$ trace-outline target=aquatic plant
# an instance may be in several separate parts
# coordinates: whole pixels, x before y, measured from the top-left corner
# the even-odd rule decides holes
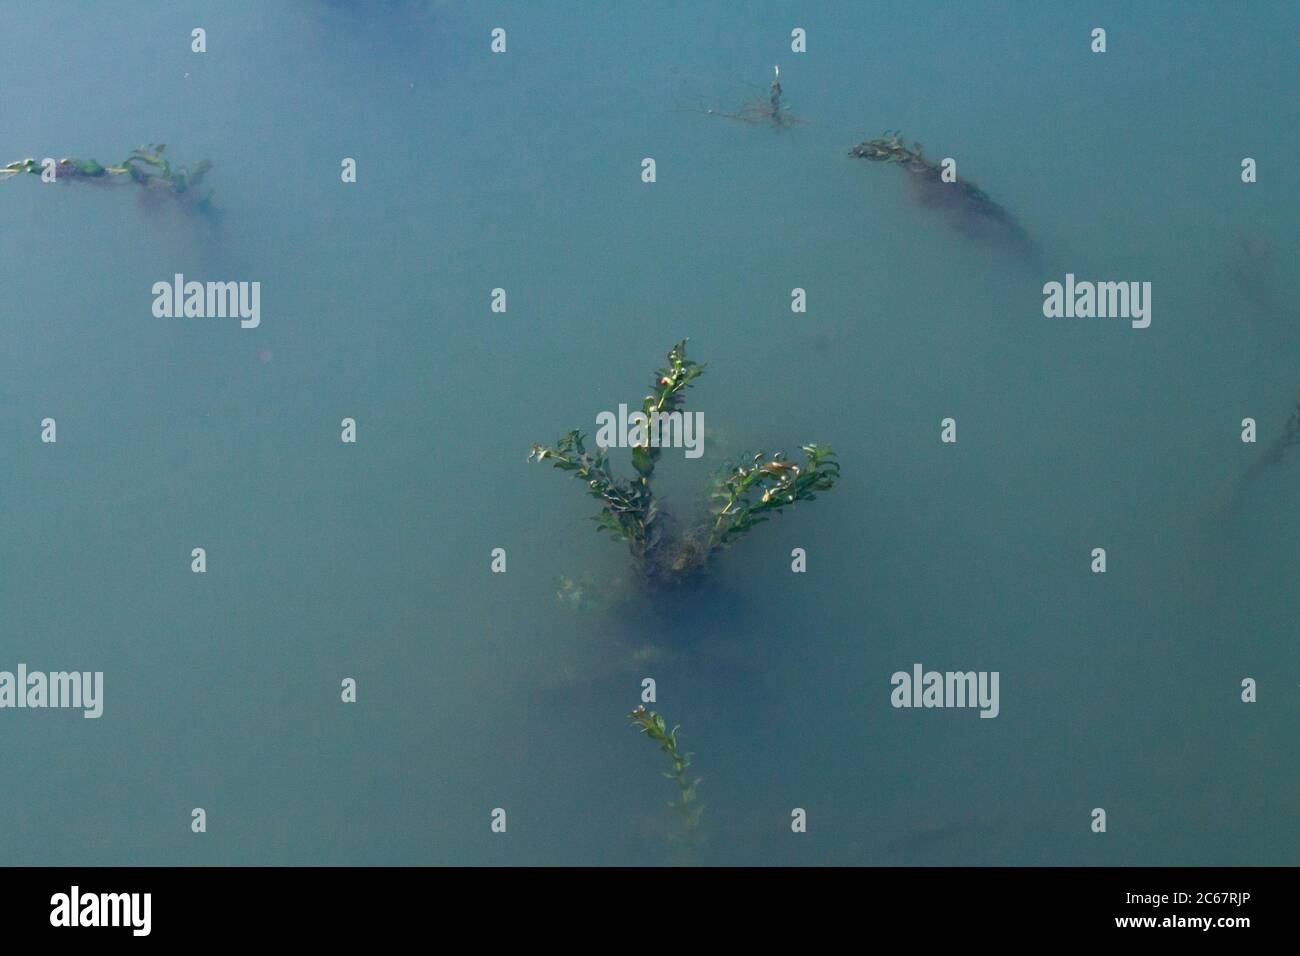
[[[556,577],[554,584],[554,593],[558,604],[572,611],[602,613],[611,607],[611,597],[608,589],[600,586],[591,575],[585,574],[576,579],[563,574]]]
[[[212,189],[200,197],[196,192],[212,167],[211,161],[203,160],[192,166],[173,167],[165,157],[166,144],[150,144],[136,149],[124,160],[116,165],[104,166],[93,159],[86,160],[66,158],[54,162],[55,182],[86,181],[102,183],[133,182],[146,188],[167,194],[204,213],[211,209]],[[45,167],[33,157],[0,167],[0,178],[24,174],[41,175]]]
[[[665,777],[674,781],[678,792],[678,801],[669,803],[680,815],[688,840],[693,840],[698,829],[703,809],[697,802],[697,789],[702,779],[688,780],[687,771],[691,765],[691,754],[682,752],[679,747],[677,737],[679,726],[675,726],[669,731],[663,717],[656,713],[647,711],[644,706],[639,706],[628,715],[641,732],[657,743],[672,762],[672,771],[663,773]]]
[[[782,508],[797,501],[815,500],[814,491],[830,489],[838,475],[839,467],[831,448],[809,445],[802,448],[807,460],[803,466],[786,460],[782,452],[768,458],[761,452],[755,455],[750,465],[736,467],[718,476],[713,497],[719,504],[708,541],[710,548],[728,546],[759,523],[769,520],[769,514],[779,514]]]
[[[1260,453],[1236,482],[1228,513],[1240,505],[1246,493],[1260,477],[1273,467],[1281,463],[1290,449],[1300,447],[1300,392],[1298,392],[1295,405],[1280,434]]]
[[[1285,426],[1283,435],[1279,438],[1277,456],[1279,461],[1286,448],[1300,446],[1300,391],[1298,391],[1296,405]]]
[[[1259,463],[1280,464],[1289,448],[1300,447],[1300,392],[1298,392],[1295,407],[1284,426],[1283,431],[1265,451]]]
[[[734,109],[730,110],[703,106],[679,107],[677,112],[689,112],[731,120],[751,125],[763,125],[780,129],[806,125],[806,121],[792,112],[788,105],[782,102],[783,89],[779,77],[779,66],[774,66],[773,78],[765,98],[756,92]]]
[[[628,543],[634,562],[646,583],[661,586],[684,583],[704,571],[712,554],[729,547],[759,524],[796,502],[816,500],[815,492],[829,490],[839,476],[839,465],[830,446],[803,445],[804,463],[789,461],[781,451],[770,456],[760,451],[745,463],[725,470],[713,479],[708,518],[683,530],[659,504],[652,491],[651,480],[662,450],[649,439],[654,429],[647,427],[644,442],[633,445],[631,459],[637,478],[625,481],[611,471],[606,450],[587,451],[583,434],[576,430],[566,433],[551,447],[533,444],[528,461],[548,462],[586,482],[590,494],[601,502],[602,510],[595,518],[597,529]],[[706,367],[687,357],[685,339],[668,352],[668,365],[657,370],[653,390],[642,402],[641,414],[648,425],[682,410],[686,390]]]
[[[915,141],[909,148],[901,138],[899,131],[887,131],[881,136],[859,144],[850,150],[849,156],[900,166],[912,174],[909,178],[917,199],[925,205],[947,207],[953,214],[951,218],[954,225],[967,235],[1005,239],[1029,252],[1034,252],[1034,244],[1025,231],[1010,213],[973,182],[958,177],[950,182],[944,182],[942,165],[924,156],[922,144]]]

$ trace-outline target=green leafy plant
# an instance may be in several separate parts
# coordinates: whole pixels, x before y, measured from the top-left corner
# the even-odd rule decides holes
[[[192,166],[173,167],[165,157],[166,144],[151,144],[137,148],[120,164],[104,166],[93,159],[86,160],[66,158],[57,160],[54,165],[55,182],[86,181],[102,183],[132,182],[148,189],[164,192],[202,212],[210,211],[212,191],[208,191],[200,197],[197,191],[213,166],[205,159]],[[32,157],[0,167],[0,178],[24,174],[40,175],[44,170],[43,164]]]
[[[943,165],[924,156],[922,144],[914,141],[909,148],[901,138],[899,131],[895,130],[859,144],[850,150],[849,155],[875,162],[898,165],[912,174],[909,178],[917,198],[925,205],[948,208],[955,226],[968,235],[1005,239],[1036,258],[1037,252],[1034,243],[1013,216],[973,182],[958,177],[950,182],[943,181]]]
[[[686,581],[704,571],[712,554],[730,546],[754,527],[796,502],[816,500],[815,492],[829,490],[839,476],[839,466],[829,446],[804,445],[804,463],[789,462],[782,452],[769,456],[761,451],[747,463],[725,470],[714,479],[709,518],[683,530],[659,505],[650,484],[662,451],[648,442],[632,448],[631,459],[637,478],[623,479],[612,473],[606,450],[588,451],[583,434],[575,430],[563,435],[553,447],[533,444],[528,460],[551,463],[585,482],[591,495],[601,502],[602,510],[595,518],[598,528],[627,543],[642,578],[652,585],[670,585]],[[686,390],[703,373],[705,366],[687,358],[685,339],[668,352],[668,365],[657,370],[652,392],[643,400],[642,411],[648,418],[682,410]]]
[[[678,793],[678,800],[669,804],[681,817],[687,838],[693,840],[698,830],[703,808],[698,804],[697,789],[701,779],[688,780],[687,772],[691,765],[691,754],[681,752],[677,737],[680,726],[674,726],[670,731],[661,715],[646,710],[644,706],[640,706],[628,715],[635,725],[650,739],[659,744],[660,748],[671,760],[672,770],[663,775],[675,783]]]
[[[761,452],[755,455],[751,464],[734,468],[718,477],[713,499],[718,505],[708,541],[711,548],[728,546],[745,533],[794,502],[815,500],[815,491],[830,490],[838,476],[839,467],[833,451],[827,447],[809,445],[802,448],[807,460],[802,466],[786,460],[782,452],[768,458]]]

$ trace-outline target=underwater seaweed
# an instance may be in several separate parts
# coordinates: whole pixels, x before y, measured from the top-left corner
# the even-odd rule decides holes
[[[713,479],[708,519],[683,530],[660,505],[651,490],[651,480],[662,449],[648,443],[633,446],[631,459],[638,477],[626,481],[611,472],[606,450],[587,451],[584,434],[574,429],[560,438],[553,448],[534,443],[528,457],[530,462],[550,461],[558,468],[586,482],[590,494],[602,502],[602,510],[595,518],[598,531],[609,531],[612,536],[628,543],[635,565],[645,584],[670,587],[693,579],[705,570],[711,555],[732,545],[759,524],[796,502],[815,500],[817,491],[830,490],[839,476],[839,465],[830,446],[803,445],[804,463],[789,461],[781,451],[770,456],[760,451],[747,462],[724,470]],[[668,352],[668,366],[657,370],[654,391],[643,400],[642,413],[652,423],[656,416],[679,411],[684,403],[684,392],[705,368],[687,357],[685,339]]]
[[[1032,258],[1037,256],[1036,245],[1016,219],[977,185],[958,176],[953,182],[944,182],[942,165],[925,157],[921,143],[914,141],[910,149],[901,138],[899,131],[887,131],[884,135],[859,144],[851,149],[848,155],[876,162],[899,165],[911,174],[909,178],[915,198],[924,205],[946,209],[950,214],[950,220],[957,229],[970,237],[1001,240],[1027,254]]]
[[[661,750],[671,759],[673,770],[663,773],[665,777],[674,781],[678,791],[678,801],[669,803],[681,816],[686,838],[693,842],[699,827],[703,809],[697,802],[697,790],[702,778],[688,780],[686,772],[690,767],[692,754],[682,753],[678,746],[677,734],[680,728],[678,724],[669,731],[663,717],[656,713],[647,711],[644,706],[639,706],[627,715],[638,728],[652,740],[659,744]]]
[[[210,213],[213,190],[208,190],[201,198],[197,198],[197,190],[212,167],[211,161],[203,160],[192,166],[173,167],[164,156],[166,144],[150,144],[133,150],[127,158],[117,165],[103,166],[93,159],[86,160],[66,158],[57,160],[53,166],[55,182],[84,181],[106,184],[115,184],[130,181],[147,189],[159,191],[172,197],[201,213]],[[0,179],[21,174],[41,175],[46,167],[32,157],[0,167]]]

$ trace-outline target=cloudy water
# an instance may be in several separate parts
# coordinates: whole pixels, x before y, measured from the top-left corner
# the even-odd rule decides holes
[[[1251,470],[1284,431],[1300,385],[1294,162],[1300,101],[1294,4],[1091,4],[1086,10],[998,4],[361,4],[286,2],[27,4],[8,12],[0,42],[0,163],[67,156],[117,166],[139,145],[165,143],[169,170],[214,164],[193,191],[126,175],[0,176],[0,321],[0,672],[102,672],[102,716],[48,707],[0,708],[0,862],[23,864],[1293,864],[1300,861],[1297,450]],[[714,555],[701,582],[652,588],[623,544],[595,531],[601,500],[528,450],[579,428],[594,451],[598,413],[640,408],[675,342],[707,368],[686,392],[685,410],[704,414],[703,456],[664,447],[653,477],[660,508],[684,529],[705,515],[710,478],[722,467],[813,442],[834,447],[841,477]],[[703,815],[687,838],[668,757],[629,720],[647,681],[685,753]],[[1148,316],[1047,317],[1044,285],[1134,282]],[[259,285],[257,318],[170,316],[176,277]],[[900,148],[976,184],[1010,219],[983,214],[900,163],[849,156],[851,148],[897,129]],[[984,675],[985,707],[912,707],[914,668]],[[616,473],[635,477],[628,448],[609,449]],[[780,123],[771,114],[773,66],[780,66]]]

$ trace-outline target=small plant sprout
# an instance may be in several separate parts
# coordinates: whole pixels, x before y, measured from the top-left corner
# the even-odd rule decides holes
[[[675,726],[669,731],[663,717],[656,713],[647,711],[644,706],[639,706],[628,715],[635,725],[652,740],[660,745],[660,749],[671,759],[672,771],[663,773],[665,777],[673,781],[678,789],[678,800],[669,804],[680,815],[688,840],[693,840],[698,830],[703,808],[697,803],[697,789],[701,779],[688,780],[687,772],[691,765],[691,754],[680,752],[677,737],[680,726]]]
[[[765,98],[755,84],[744,84],[750,91],[739,105],[729,109],[698,105],[678,107],[676,111],[694,113],[721,118],[754,126],[767,126],[777,130],[806,125],[806,121],[792,112],[789,106],[782,103],[783,89],[780,80],[780,70],[778,65],[773,67],[773,77]]]
[[[839,477],[839,466],[829,446],[804,445],[804,463],[789,462],[782,452],[769,456],[761,451],[743,464],[726,470],[714,480],[709,516],[683,528],[660,507],[650,485],[662,450],[649,442],[632,447],[631,461],[637,477],[627,481],[612,473],[606,450],[587,451],[582,432],[569,431],[551,447],[534,444],[528,460],[550,463],[584,481],[590,494],[601,502],[601,511],[595,518],[598,528],[627,543],[637,569],[646,585],[669,586],[686,582],[704,572],[711,556],[732,544],[755,527],[794,503],[815,500],[815,492],[829,490]],[[641,406],[648,423],[681,410],[686,392],[705,367],[687,357],[685,339],[668,352],[668,364],[657,371],[651,392]]]

